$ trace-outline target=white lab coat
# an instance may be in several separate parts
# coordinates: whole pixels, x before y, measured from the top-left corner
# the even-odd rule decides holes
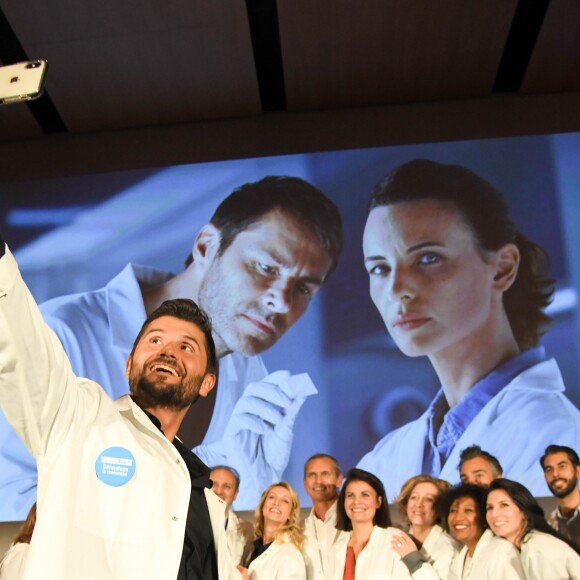
[[[145,580],[175,580],[180,563],[191,488],[189,472],[178,452],[128,395],[114,401],[95,383],[75,376],[57,337],[45,324],[21,277],[13,257],[8,250],[0,262],[0,402],[5,414],[38,462],[38,517],[27,560],[25,578],[36,580]],[[210,490],[204,489],[217,551],[220,578],[240,578],[229,557],[225,532],[225,503]],[[102,452],[116,446],[129,451],[134,459],[135,473],[124,485],[113,487],[97,477],[98,459]]]
[[[507,540],[497,537],[489,529],[484,531],[476,547],[470,564],[466,561],[467,555],[467,546],[463,547],[453,560],[451,564],[448,579],[454,580],[525,580],[519,554],[516,548]]]
[[[229,549],[232,560],[236,565],[241,564],[246,546],[251,542],[251,537],[247,537],[241,526],[242,521],[238,517],[231,509],[228,515],[228,518],[226,528],[226,535]],[[248,523],[248,528],[251,526]]]
[[[146,267],[129,264],[103,288],[95,291],[56,298],[41,305],[40,309],[46,322],[56,333],[62,343],[76,375],[90,378],[100,384],[113,400],[128,393],[128,383],[125,377],[125,362],[146,315],[141,288],[157,286],[171,278],[172,274]],[[224,464],[234,467],[241,474],[241,484],[236,504],[237,509],[253,509],[259,500],[261,490],[282,478],[282,472],[270,467],[263,456],[258,434],[248,432],[243,450],[229,457],[221,453],[219,445],[235,406],[249,383],[262,380],[268,373],[260,356],[247,357],[238,353],[232,353],[219,360],[219,384],[213,415],[202,444],[193,450],[208,466]],[[36,462],[0,412],[0,498],[0,521],[17,521],[25,519],[30,508],[36,499]]]
[[[551,359],[529,367],[515,378],[487,403],[469,425],[455,446],[440,472],[430,474],[452,482],[458,481],[458,467],[461,451],[467,447],[476,444],[499,459],[508,478],[524,483],[532,493],[538,497],[550,495],[539,460],[548,445],[556,443],[580,450],[580,413],[564,394],[564,384],[556,361]],[[382,480],[389,498],[396,497],[405,481],[409,478],[425,471],[423,464],[424,451],[428,440],[427,412],[421,417],[387,435],[368,453],[359,462],[358,467],[372,472]]]
[[[540,531],[534,530],[524,536],[521,547],[521,558],[526,580],[580,580],[580,556],[569,545],[555,537]]]
[[[461,545],[438,525],[434,525],[427,537],[420,550],[421,553],[428,558],[429,562],[422,565],[417,571],[412,574],[413,580],[447,580],[452,560],[460,550]]]
[[[19,543],[13,544],[0,561],[0,580],[22,580],[24,577],[24,570],[29,548],[29,543],[20,542]]]
[[[269,548],[254,560],[251,563],[249,567],[250,580],[306,580],[306,565],[301,551],[284,536],[279,540],[275,540]]]
[[[343,533],[348,536],[349,533],[336,529],[336,502],[327,512],[321,532],[326,537],[322,538],[318,537],[315,520],[316,516],[313,509],[304,521],[304,533],[305,537],[304,552],[304,558],[306,562],[308,580],[325,580],[325,573],[329,568],[328,560],[334,555],[333,549],[335,544]]]
[[[401,532],[394,527],[382,528],[374,526],[368,543],[358,556],[356,563],[355,580],[409,580],[411,576],[408,569],[392,546],[392,538]],[[344,573],[346,558],[347,546],[350,539],[350,534],[343,534],[335,545],[331,573],[328,578],[334,580],[342,580]]]

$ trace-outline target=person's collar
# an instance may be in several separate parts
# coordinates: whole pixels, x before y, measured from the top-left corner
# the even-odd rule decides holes
[[[131,350],[135,338],[138,334],[142,324],[147,317],[142,295],[142,289],[148,286],[161,284],[174,276],[170,273],[161,271],[145,266],[136,265],[130,263],[106,285],[108,319],[111,323],[110,327],[111,339],[114,345],[127,351]]]
[[[311,514],[316,521],[321,522],[327,523],[331,518],[336,518],[337,506],[337,501],[336,499],[329,509],[325,513],[324,520],[321,520],[318,516],[314,505],[312,508]]]
[[[157,428],[163,433],[163,429],[162,428],[161,423],[157,417],[148,411],[140,407],[139,407],[146,415]]]
[[[331,518],[335,518],[337,513],[337,501],[336,499],[332,506],[328,509],[325,515],[325,522],[328,522]]]
[[[570,512],[570,516],[565,516],[562,514],[562,510],[560,504],[558,503],[556,510],[556,514],[558,518],[564,520],[568,520],[575,519],[580,513],[580,503],[574,508],[571,510],[564,510]]]

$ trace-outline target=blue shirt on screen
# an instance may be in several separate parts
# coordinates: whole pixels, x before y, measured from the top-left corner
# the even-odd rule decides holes
[[[544,347],[538,347],[531,349],[525,350],[515,357],[502,364],[481,380],[470,390],[461,402],[451,409],[441,388],[427,410],[427,416],[430,446],[426,450],[425,466],[431,472],[440,472],[443,466],[466,429],[484,407],[490,401],[508,384],[525,370],[547,359]]]
[[[386,435],[361,460],[357,466],[378,475],[385,486],[388,500],[393,501],[398,495],[403,484],[411,477],[424,473],[455,483],[459,480],[458,466],[461,451],[470,445],[477,445],[498,458],[504,469],[505,476],[523,483],[536,496],[550,496],[539,461],[547,446],[554,443],[578,449],[580,445],[580,413],[565,395],[565,387],[556,360],[546,357],[542,347],[526,351],[503,364],[478,383],[455,408],[450,410],[441,390],[427,410],[418,418]]]

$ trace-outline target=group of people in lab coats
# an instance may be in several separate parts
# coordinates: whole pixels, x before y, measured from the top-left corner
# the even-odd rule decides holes
[[[385,488],[375,475],[359,468],[350,469],[345,478],[335,457],[321,453],[308,458],[304,467],[304,486],[314,505],[305,521],[300,522],[300,504],[295,491],[286,481],[271,485],[263,492],[254,516],[253,526],[237,516],[231,508],[239,490],[239,476],[233,468],[218,465],[211,470],[213,490],[226,504],[226,531],[230,556],[236,564],[241,578],[257,580],[338,580],[375,579],[428,580],[497,579],[515,580],[580,579],[580,547],[548,525],[542,509],[527,488],[518,482],[504,478],[499,460],[476,446],[466,449],[459,466],[462,482],[452,487],[447,481],[424,474],[412,477],[402,487],[395,501],[404,525],[392,524]],[[13,545],[0,566],[0,579],[7,580],[22,578],[27,549],[31,539],[36,514],[35,505]],[[559,447],[550,454],[562,453]]]
[[[580,579],[579,545],[547,524],[543,510],[527,488],[518,482],[502,477],[502,471],[494,471],[493,461],[500,465],[498,460],[478,447],[467,448],[460,468],[463,481],[455,486],[446,481],[424,474],[412,477],[403,486],[395,500],[404,524],[392,524],[384,486],[374,474],[357,468],[350,469],[344,481],[337,459],[325,454],[314,455],[305,463],[304,486],[312,500],[313,509],[300,527],[297,495],[287,483],[281,482],[265,490],[255,514],[253,544],[246,535],[245,563],[249,566],[249,577],[254,579],[295,580],[413,579],[417,580],[506,579]],[[562,452],[560,447],[548,449],[551,455]],[[580,465],[575,465],[575,474],[580,470]],[[578,488],[577,475],[572,480]]]
[[[502,477],[503,469],[497,459],[477,446],[465,449],[459,467],[461,483],[453,486],[447,481],[424,474],[414,476],[404,483],[395,501],[403,523],[393,524],[384,487],[375,474],[356,468],[351,469],[344,480],[341,468],[334,457],[321,453],[308,458],[304,467],[304,486],[313,503],[312,511],[300,525],[300,509],[296,493],[285,481],[266,488],[255,512],[253,534],[231,510],[228,517],[237,523],[231,529],[231,548],[237,560],[245,565],[243,572],[255,580],[316,580],[395,579],[435,580],[488,579],[580,579],[580,558],[578,544],[548,525],[543,510],[527,488],[518,482]],[[235,473],[221,465],[215,474],[214,489],[230,506],[236,494],[222,493],[220,481],[229,480],[235,490]],[[540,461],[542,465],[547,457],[567,452],[567,448],[551,445]],[[577,490],[580,465],[575,465],[572,480]]]

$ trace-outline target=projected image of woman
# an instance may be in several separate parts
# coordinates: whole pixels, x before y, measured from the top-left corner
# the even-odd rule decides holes
[[[501,194],[485,180],[463,167],[416,159],[395,169],[373,189],[363,240],[364,260],[370,278],[370,294],[398,348],[409,357],[428,356],[442,385],[426,412],[418,419],[386,435],[358,465],[381,476],[390,495],[395,494],[406,479],[421,472],[456,482],[460,450],[476,443],[498,458],[511,478],[522,481],[535,495],[549,495],[538,460],[547,444],[557,441],[575,448],[580,448],[580,413],[565,396],[562,378],[556,361],[548,357],[538,341],[551,322],[543,310],[552,298],[553,282],[548,275],[548,257],[544,251],[518,231],[509,216],[507,206]]]

